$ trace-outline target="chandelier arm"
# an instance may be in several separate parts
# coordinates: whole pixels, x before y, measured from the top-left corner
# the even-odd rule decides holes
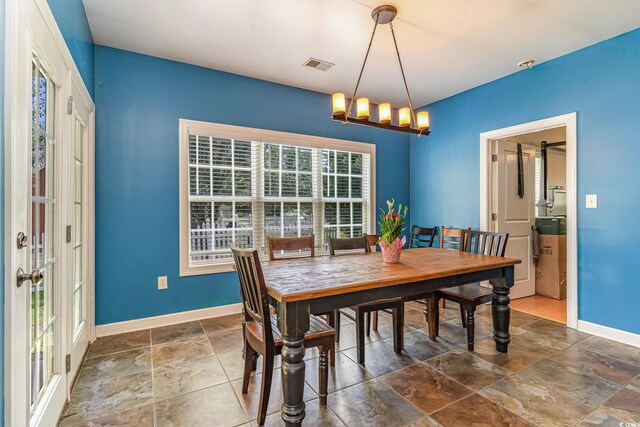
[[[417,127],[417,123],[413,106],[404,71],[400,55],[392,22],[389,22],[389,24],[391,31],[398,60],[403,80],[408,100],[411,112],[413,122]]]
[[[360,82],[362,77],[363,73],[370,51],[375,34],[378,23],[376,19],[373,29],[369,44],[366,53],[359,75],[357,81],[354,91],[349,104],[349,107],[346,113],[345,117],[349,116],[351,112],[354,100],[355,100]]]

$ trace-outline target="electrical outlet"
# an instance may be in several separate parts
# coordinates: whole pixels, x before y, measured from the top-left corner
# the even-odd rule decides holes
[[[587,194],[586,197],[586,208],[591,209],[596,209],[598,206],[598,199],[597,194]]]
[[[169,288],[168,287],[168,280],[167,276],[162,276],[158,277],[158,289],[160,290]]]

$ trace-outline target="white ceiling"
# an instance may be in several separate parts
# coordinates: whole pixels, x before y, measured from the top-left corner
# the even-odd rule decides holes
[[[351,95],[374,24],[369,12],[383,0],[83,0],[95,43],[327,93],[341,91]],[[539,63],[640,27],[640,0],[399,0],[389,2],[399,8],[398,18],[394,22],[401,54],[415,106],[421,106],[518,71],[517,62],[533,58]],[[390,101],[396,106],[406,101],[389,28],[379,26],[359,93],[375,102]],[[310,56],[337,64],[326,72],[301,66]]]

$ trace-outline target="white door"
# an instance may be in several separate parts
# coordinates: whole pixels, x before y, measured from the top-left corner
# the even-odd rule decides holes
[[[517,144],[510,142],[501,142],[493,141],[493,153],[498,155],[498,161],[493,163],[493,195],[492,199],[493,213],[498,215],[492,219],[493,231],[507,232],[509,235],[506,253],[507,257],[521,259],[522,263],[515,267],[515,284],[510,295],[512,299],[535,295],[535,266],[532,258],[530,237],[531,233],[531,228],[535,223],[535,147],[522,145],[523,159],[524,193],[520,198],[518,194],[518,167]]]
[[[80,92],[79,82],[72,79],[72,100],[69,104],[71,133],[69,156],[70,173],[68,194],[70,199],[68,215],[69,220],[68,224],[67,236],[70,265],[70,274],[68,278],[68,303],[71,308],[71,314],[68,319],[67,332],[70,341],[69,362],[69,382],[71,383],[78,371],[89,343],[91,332],[91,311],[90,299],[92,279],[90,275],[92,269],[89,261],[91,257],[90,250],[91,246],[88,241],[89,232],[92,222],[90,216],[91,208],[89,188],[90,167],[92,166],[92,146],[88,143],[90,139],[90,133],[91,107],[84,102]]]
[[[67,225],[76,226],[75,210],[86,217],[87,185],[77,196],[71,187],[82,183],[74,175],[80,169],[84,180],[91,169],[91,159],[80,153],[80,168],[74,157],[78,155],[73,144],[92,144],[91,132],[93,104],[87,94],[78,97],[89,101],[72,115],[68,113],[67,102],[72,92],[75,71],[70,69],[70,57],[58,43],[62,40],[46,2],[40,0],[8,1],[7,61],[10,72],[6,73],[7,133],[6,147],[8,171],[6,175],[7,193],[5,212],[6,220],[6,291],[5,404],[5,426],[55,426],[63,409],[73,377],[67,368],[68,355],[82,352],[88,343],[86,281],[84,266],[92,263],[83,259],[82,270],[72,261],[76,247],[83,257],[93,256],[85,233],[72,234],[72,242],[67,237]],[[79,311],[74,309],[74,292],[80,296]],[[76,209],[76,200],[80,202],[81,209]]]

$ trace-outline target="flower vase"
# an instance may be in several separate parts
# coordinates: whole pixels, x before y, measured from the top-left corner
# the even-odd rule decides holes
[[[406,242],[406,238],[404,235],[401,240],[400,238],[396,238],[391,245],[387,244],[386,240],[382,240],[379,244],[382,253],[383,261],[387,263],[400,263],[400,258],[401,252]]]

